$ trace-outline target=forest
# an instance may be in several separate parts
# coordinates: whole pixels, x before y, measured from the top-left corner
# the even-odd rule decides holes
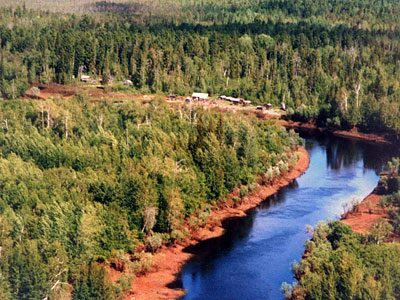
[[[306,243],[306,253],[299,264],[293,264],[293,270],[300,283],[293,286],[285,284],[282,287],[288,299],[321,299],[390,299],[394,300],[400,298],[400,283],[398,279],[400,275],[400,249],[397,244],[389,243],[378,244],[372,237],[367,238],[359,234],[353,233],[351,227],[338,221],[332,221],[327,224],[322,222],[317,225],[314,231],[312,240]]]
[[[318,125],[348,128],[357,126],[366,131],[388,130],[397,134],[400,128],[399,97],[400,57],[399,30],[400,3],[394,0],[376,1],[327,0],[307,1],[274,0],[228,1],[173,1],[85,1],[82,8],[73,1],[64,2],[48,0],[39,5],[34,2],[19,6],[0,8],[1,81],[0,92],[4,98],[13,99],[23,94],[31,83],[73,83],[84,73],[100,78],[110,75],[117,80],[132,79],[135,92],[185,95],[195,90],[217,95],[225,94],[248,99],[259,104],[287,104],[289,118],[302,121],[314,120]],[[63,9],[72,13],[60,15],[52,12]]]
[[[350,226],[338,221],[320,222],[312,231],[312,239],[306,242],[305,246],[306,250],[299,264],[294,263],[292,270],[298,282],[293,285],[283,284],[282,289],[285,293],[287,299],[297,300],[306,299],[395,299],[400,299],[400,248],[398,243],[392,243],[400,233],[400,179],[399,174],[400,158],[393,158],[387,165],[387,174],[382,175],[380,181],[381,193],[385,194],[380,198],[379,205],[387,210],[388,218],[383,218],[372,227],[368,235],[354,234]]]
[[[198,108],[182,107],[180,112],[171,109],[163,101],[154,100],[146,104],[127,102],[118,105],[106,101],[93,103],[77,95],[73,98],[47,101],[11,100],[1,102],[0,159],[0,270],[0,299],[65,299],[69,286],[73,282],[72,299],[113,299],[120,296],[125,287],[130,287],[131,275],[141,269],[142,254],[135,253],[135,246],[143,242],[151,253],[163,244],[183,239],[189,233],[183,226],[184,219],[190,216],[190,225],[199,226],[206,220],[212,205],[223,199],[236,186],[254,187],[256,176],[262,174],[267,181],[289,169],[297,160],[297,156],[290,153],[301,141],[297,134],[271,123],[260,122],[254,118],[216,114]],[[124,253],[129,253],[138,259],[131,264],[132,272],[115,285],[108,283],[105,271],[99,263],[128,257]]]
[[[78,94],[67,100],[27,100],[24,95],[38,86],[54,83],[78,86],[82,73],[97,79],[115,79],[111,89],[118,90],[123,80],[130,79],[133,83],[129,93],[167,95],[171,93],[185,95],[198,91],[242,97],[258,104],[286,104],[288,118],[301,121],[314,120],[318,125],[351,128],[355,126],[368,131],[386,130],[400,135],[400,2],[395,0],[218,0],[160,0],[104,1],[50,0],[16,1],[0,0],[0,299],[118,299],[134,278],[128,274],[113,285],[108,279],[104,265],[114,258],[127,261],[132,274],[147,268],[151,254],[135,253],[135,247],[142,242],[149,252],[154,252],[163,244],[181,240],[189,233],[182,227],[185,219],[195,227],[206,220],[211,208],[237,186],[244,186],[243,193],[254,188],[257,175],[269,181],[294,166],[297,157],[289,153],[302,142],[297,135],[269,122],[259,122],[253,118],[228,113],[223,115],[187,106],[174,111],[160,100],[116,103],[106,100],[90,101],[86,94]],[[362,299],[366,295],[379,292],[382,300],[399,298],[399,282],[381,282],[378,278],[399,278],[398,248],[365,241],[338,222],[318,226],[310,245],[310,258],[321,259],[320,251],[331,260],[318,269],[312,260],[300,262],[299,272],[311,266],[318,272],[302,277],[300,284],[309,299],[330,299],[335,296],[333,286],[343,286],[343,299]],[[398,194],[384,198],[395,218],[391,225],[398,230]],[[360,275],[363,279],[362,287],[352,284]],[[383,257],[390,258],[390,264],[382,264]]]

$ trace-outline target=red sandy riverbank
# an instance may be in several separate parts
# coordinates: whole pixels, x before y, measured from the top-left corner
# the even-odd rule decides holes
[[[137,277],[134,281],[131,290],[125,295],[124,300],[169,300],[178,299],[186,293],[183,289],[175,287],[174,284],[178,277],[182,267],[193,255],[184,251],[187,246],[193,246],[203,241],[224,235],[225,230],[222,224],[222,220],[246,216],[246,211],[257,206],[267,198],[275,193],[283,187],[288,185],[294,179],[302,175],[309,165],[310,161],[308,153],[304,148],[299,148],[300,157],[295,167],[275,181],[272,185],[262,185],[249,195],[243,198],[242,204],[236,207],[232,198],[238,195],[239,188],[232,192],[228,200],[223,202],[217,208],[213,209],[208,219],[207,225],[195,232],[191,233],[190,240],[183,244],[175,245],[164,247],[154,256],[152,269],[147,274]]]
[[[377,223],[381,219],[387,217],[387,213],[383,208],[379,207],[379,200],[382,196],[376,194],[373,192],[365,198],[356,208],[354,211],[347,213],[343,215],[341,220],[342,222],[351,226],[354,232],[363,234],[367,234],[370,230],[373,225]]]

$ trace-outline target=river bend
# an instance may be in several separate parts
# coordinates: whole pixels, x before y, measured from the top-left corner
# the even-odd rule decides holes
[[[299,261],[304,251],[304,243],[309,236],[306,229],[307,225],[315,226],[319,221],[338,218],[343,211],[343,204],[356,199],[361,200],[371,192],[378,180],[378,175],[385,163],[393,154],[390,149],[361,142],[332,137],[306,138],[306,148],[310,155],[310,167],[301,177],[275,195],[269,198],[258,207],[250,211],[249,216],[230,224],[226,234],[215,242],[209,254],[194,258],[184,266],[182,274],[182,287],[188,291],[183,300],[274,300],[285,299],[279,289],[283,281],[291,283],[294,281],[290,266],[293,261]]]

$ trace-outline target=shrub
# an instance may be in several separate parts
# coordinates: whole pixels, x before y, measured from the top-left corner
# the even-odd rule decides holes
[[[281,161],[286,162],[288,162],[289,158],[287,154],[285,153],[284,153],[280,156],[281,160]]]
[[[39,96],[40,94],[40,89],[37,87],[32,87],[31,90],[32,94],[36,96]]]
[[[276,167],[273,167],[273,178],[276,177],[280,176],[281,174],[278,166],[274,166]]]
[[[186,235],[186,232],[185,232],[181,230],[174,230],[171,232],[171,236],[170,236],[172,241],[177,241],[178,243],[183,241]]]
[[[248,184],[248,188],[249,192],[250,192],[257,188],[258,186],[257,182],[253,182],[253,183]]]
[[[83,299],[92,300],[98,299],[99,300],[110,300],[115,298],[114,292],[112,288],[112,285],[108,278],[105,268],[94,263],[91,263],[88,267],[84,269],[80,276],[74,283],[74,287],[72,293],[72,299],[75,300]]]
[[[82,103],[88,100],[89,98],[89,93],[85,90],[77,90],[79,91],[75,92],[74,97],[78,102]]]
[[[235,204],[241,204],[242,200],[240,197],[234,197],[232,198]]]
[[[210,214],[208,211],[204,211],[199,214],[199,218],[202,222],[202,224],[205,224],[207,220],[207,219]]]
[[[241,196],[239,197],[243,197],[248,195],[249,191],[247,186],[242,186],[240,189],[239,195]]]
[[[135,276],[132,274],[123,274],[114,286],[113,285],[115,295],[118,297],[124,296],[122,295],[131,288],[133,280],[134,280]]]
[[[188,223],[189,223],[189,227],[194,230],[197,230],[198,229],[200,224],[200,220],[197,218],[192,216],[189,220]]]
[[[282,160],[278,162],[278,167],[281,174],[282,174],[287,172],[289,168],[288,169],[288,164],[284,162]]]
[[[131,273],[142,274],[147,272],[151,269],[153,257],[153,255],[149,253],[141,253],[139,254],[134,255],[132,264],[128,264],[128,266],[127,271]]]
[[[163,238],[161,234],[157,233],[153,234],[155,235],[150,236],[147,240],[147,244],[146,244],[148,251],[150,251],[153,253],[155,253],[158,249],[162,247],[163,242]]]
[[[264,180],[269,183],[270,182],[271,182],[274,176],[274,173],[272,168],[271,167],[269,168],[268,169],[264,175]]]
[[[342,127],[341,126],[341,122],[339,117],[337,116],[335,117],[334,117],[332,121],[333,125],[334,126],[338,128]]]
[[[296,165],[299,159],[299,155],[300,157],[299,153],[292,153],[289,158],[288,162],[288,166],[292,167]]]

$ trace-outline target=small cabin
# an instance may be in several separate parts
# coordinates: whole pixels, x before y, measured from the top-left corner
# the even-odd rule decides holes
[[[251,101],[247,100],[244,100],[242,103],[243,106],[247,106],[251,104]]]
[[[191,102],[191,98],[190,97],[186,97],[185,100],[185,102]]]
[[[134,83],[130,80],[125,80],[123,83],[123,85],[130,86]]]
[[[269,110],[270,109],[272,108],[272,104],[268,103],[269,104],[265,104],[265,108]]]
[[[196,93],[196,92],[192,94],[192,97],[193,101],[205,101],[209,100],[209,94],[207,93]]]
[[[237,105],[241,103],[240,99],[234,98],[230,101],[234,104]]]
[[[174,94],[170,94],[172,95],[169,95],[169,99],[174,100],[178,97]]]
[[[84,82],[91,82],[92,80],[92,78],[90,76],[86,75],[81,75],[80,80]]]
[[[264,106],[258,106],[257,105],[256,110],[264,110]]]

